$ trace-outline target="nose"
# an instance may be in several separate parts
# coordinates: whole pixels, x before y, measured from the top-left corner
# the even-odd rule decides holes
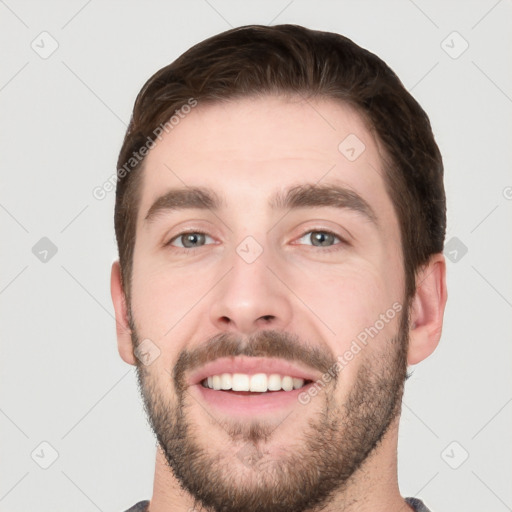
[[[275,261],[270,261],[269,255],[264,251],[255,261],[248,263],[235,250],[230,258],[230,270],[214,289],[211,299],[210,320],[218,331],[225,332],[234,332],[249,335],[260,329],[285,329],[291,321],[292,315],[291,293],[279,278],[279,267]]]

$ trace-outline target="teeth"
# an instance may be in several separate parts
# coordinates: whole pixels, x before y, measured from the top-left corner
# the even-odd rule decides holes
[[[304,380],[299,378],[293,378],[293,389],[297,389],[301,388],[304,384]]]
[[[250,391],[250,376],[245,374],[233,374],[232,379],[232,384],[230,388],[235,391]]]
[[[277,391],[281,390],[281,384],[282,380],[280,375],[278,374],[271,374],[268,379],[268,390],[273,391]]]
[[[221,378],[219,375],[215,375],[212,379],[213,380],[212,384],[212,388],[215,390],[220,390],[221,388]]]
[[[289,391],[300,388],[304,386],[305,380],[300,378],[294,378],[290,376],[283,376],[279,374],[268,374],[260,373],[251,375],[236,373],[235,374],[223,373],[224,374],[210,376],[202,381],[203,386],[216,390],[250,391],[255,392],[280,391],[280,390]]]
[[[282,379],[282,386],[283,390],[287,391],[291,391],[293,388],[293,378],[288,376],[284,376]]]
[[[249,390],[252,392],[266,392],[268,388],[267,385],[267,378],[266,374],[261,373],[257,374],[251,376],[250,381],[250,385]]]
[[[220,376],[221,385],[221,389],[224,390],[228,390],[232,388],[232,378],[231,374],[225,373]]]

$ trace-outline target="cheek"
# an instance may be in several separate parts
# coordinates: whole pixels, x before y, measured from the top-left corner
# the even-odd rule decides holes
[[[144,328],[146,336],[152,336],[158,339],[167,336],[173,335],[180,323],[185,320],[191,314],[203,305],[202,297],[206,295],[213,282],[212,272],[207,269],[199,275],[196,269],[186,265],[179,267],[171,268],[163,262],[153,261],[148,257],[145,263],[141,255],[136,261],[134,257],[134,268],[132,284],[132,310],[140,328]]]
[[[132,283],[132,313],[141,339],[148,338],[156,343],[160,351],[159,357],[151,364],[150,371],[160,385],[165,386],[174,385],[172,378],[172,371],[182,350],[189,347],[199,334],[201,341],[212,331],[207,328],[205,320],[208,316],[208,295],[217,280],[213,268],[210,264],[200,272],[185,265],[180,268],[170,268],[164,263],[147,262],[144,266],[139,258],[139,267],[134,266],[134,277]]]
[[[321,272],[316,272],[313,277],[303,277],[294,281],[296,285],[294,289],[306,307],[313,311],[318,318],[325,323],[342,348],[344,341],[349,340],[365,328],[373,324],[379,319],[379,315],[386,312],[400,296],[395,283],[389,282],[385,272],[378,270],[372,265],[359,265],[347,266],[335,270],[333,266]],[[293,275],[287,278],[293,280]]]
[[[346,384],[339,389],[350,389],[357,378],[357,372],[362,364],[389,350],[389,341],[398,332],[401,304],[398,299],[400,295],[397,289],[397,275],[391,276],[369,264],[362,265],[360,260],[357,265],[336,270],[329,269],[323,274],[317,272],[314,278],[301,279],[301,284],[295,291],[309,309],[302,312],[316,322],[338,361],[337,365],[340,372],[340,381]]]

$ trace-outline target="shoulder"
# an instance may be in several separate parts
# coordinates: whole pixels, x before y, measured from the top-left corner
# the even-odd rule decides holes
[[[409,498],[405,498],[406,503],[413,507],[414,511],[417,512],[430,512],[430,511],[424,504],[420,499],[408,497]]]
[[[146,512],[149,504],[149,500],[145,500],[137,503],[130,508],[125,511],[126,512]]]

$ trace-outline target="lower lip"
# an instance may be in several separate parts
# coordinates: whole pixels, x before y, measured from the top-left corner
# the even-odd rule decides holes
[[[290,391],[279,391],[263,393],[239,394],[237,392],[212,390],[200,384],[193,386],[194,393],[199,395],[200,400],[227,414],[240,416],[241,414],[250,416],[267,412],[274,412],[288,408],[296,405],[300,405],[298,398],[300,394],[308,389],[313,384],[309,384],[299,389],[295,389]]]

